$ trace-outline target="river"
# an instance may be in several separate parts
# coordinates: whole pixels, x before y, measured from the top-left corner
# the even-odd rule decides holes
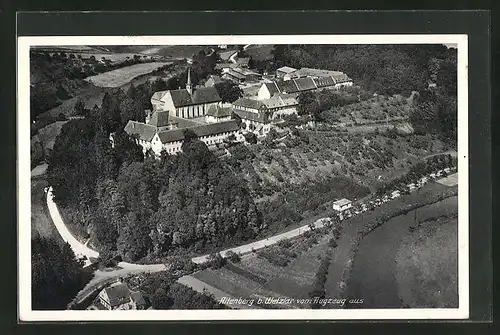
[[[400,243],[409,232],[409,227],[415,222],[415,211],[410,212],[393,218],[364,237],[355,256],[354,263],[347,287],[347,296],[350,298],[363,299],[362,308],[403,308],[398,292],[398,284],[395,277],[396,269],[396,257]],[[457,197],[455,196],[421,208],[417,209],[417,221],[425,220],[447,214],[457,206]],[[361,307],[358,303],[357,308]]]

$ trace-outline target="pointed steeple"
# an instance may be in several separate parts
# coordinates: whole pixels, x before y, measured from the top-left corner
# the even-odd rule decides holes
[[[190,67],[188,67],[187,81],[186,86],[186,90],[190,93],[188,94],[192,94],[191,76],[190,71]]]

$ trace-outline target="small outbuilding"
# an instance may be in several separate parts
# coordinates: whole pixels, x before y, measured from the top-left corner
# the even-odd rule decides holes
[[[349,200],[345,198],[338,200],[333,203],[333,209],[341,212],[348,209],[352,207],[352,202]]]

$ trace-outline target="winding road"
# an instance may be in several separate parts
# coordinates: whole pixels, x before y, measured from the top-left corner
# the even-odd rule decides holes
[[[119,262],[115,268],[101,270],[96,270],[94,274],[94,278],[81,290],[75,298],[72,303],[75,304],[85,299],[94,292],[112,279],[132,274],[137,274],[143,272],[157,272],[167,270],[165,264],[136,264],[124,262]],[[53,199],[53,190],[51,186],[46,191],[47,206],[52,220],[56,228],[63,240],[69,244],[77,257],[87,256],[87,260],[85,266],[90,265],[90,258],[99,258],[99,253],[77,240],[68,230]],[[308,224],[290,231],[244,245],[227,249],[220,252],[223,257],[230,251],[241,254],[249,253],[277,243],[282,240],[294,238],[299,236],[307,231],[311,230]],[[192,258],[193,262],[199,264],[207,262],[209,254]],[[324,219],[319,219],[312,225],[316,228],[322,228],[326,223]]]
[[[235,51],[229,58],[229,60],[233,63],[237,63],[236,59],[235,58],[237,55],[239,51]],[[247,49],[251,44],[246,44],[248,45],[243,46],[243,51]]]
[[[93,278],[82,291],[79,292],[73,303],[77,303],[83,300],[98,288],[102,286],[103,282],[108,281],[112,278],[117,278],[132,274],[137,274],[143,272],[157,272],[167,270],[166,264],[136,264],[124,262],[120,262],[113,269],[96,270]],[[97,258],[99,253],[77,240],[69,231],[64,223],[57,206],[53,199],[53,190],[51,186],[47,190],[47,206],[52,220],[63,240],[69,244],[77,257],[87,256],[86,266],[90,264],[90,258]],[[275,244],[280,241],[294,238],[299,236],[310,230],[323,227],[327,224],[327,220],[323,218],[317,220],[310,225],[305,225],[295,229],[244,245],[230,248],[219,252],[224,258],[229,251],[239,254],[246,254]],[[207,262],[210,255],[205,255],[192,258],[193,263],[202,264]]]

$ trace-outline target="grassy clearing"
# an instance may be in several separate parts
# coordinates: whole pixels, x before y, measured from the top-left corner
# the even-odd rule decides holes
[[[81,99],[84,103],[86,109],[92,109],[96,104],[99,108],[101,106],[103,97],[105,93],[105,88],[92,86],[86,89],[85,89],[80,92],[74,97],[70,99],[64,101],[59,105],[51,109],[44,113],[40,114],[39,118],[42,119],[45,117],[50,117],[54,118],[60,116],[58,115],[63,114],[67,117],[74,115],[74,108],[76,103],[78,99]]]
[[[433,221],[427,221],[419,226],[413,233],[405,237],[396,255],[396,276],[399,294],[404,306],[414,308],[458,308],[458,302],[458,221],[456,217],[451,216]]]
[[[38,131],[38,136],[41,143],[45,152],[52,149],[54,145],[56,138],[60,132],[62,127],[67,121],[57,121],[43,128]]]
[[[273,57],[272,53],[271,53],[274,49],[274,45],[251,45],[246,49],[246,53],[255,60],[263,60],[272,59]]]
[[[222,268],[217,270],[207,269],[191,275],[209,285],[221,290],[234,297],[251,298],[280,297],[280,296],[265,288],[260,284],[240,274],[234,272],[226,268]]]
[[[328,241],[330,236],[322,236],[316,244],[306,251],[301,253],[285,267],[274,265],[255,254],[251,254],[243,256],[240,263],[233,264],[217,270],[207,269],[192,275],[196,278],[233,296],[246,298],[251,297],[255,298],[270,297],[307,298],[312,290],[315,279],[315,274],[321,262],[321,258],[326,252],[328,248]],[[295,307],[305,307],[296,305]],[[279,306],[274,306],[274,308],[279,308]]]
[[[230,49],[232,50],[222,51],[224,52],[219,52],[219,55],[223,61],[228,61],[230,56],[235,52],[238,50],[234,49]]]
[[[92,83],[97,86],[104,87],[119,87],[127,83],[136,77],[150,72],[158,68],[169,64],[168,62],[153,62],[151,63],[142,63],[133,65],[102,73],[95,76],[88,77],[84,79]]]

